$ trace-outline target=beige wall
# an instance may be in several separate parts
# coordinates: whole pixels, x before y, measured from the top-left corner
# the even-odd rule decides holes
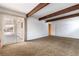
[[[0,49],[2,46],[2,15],[0,13],[1,18],[0,16]]]

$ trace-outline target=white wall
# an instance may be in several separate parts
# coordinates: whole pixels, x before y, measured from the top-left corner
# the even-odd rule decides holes
[[[13,16],[17,16],[25,18],[26,16],[26,14],[19,12],[12,10],[10,10],[6,8],[0,6],[0,15],[2,13],[3,14],[7,14],[8,16],[8,14]]]
[[[55,36],[67,37],[78,38],[79,38],[79,17],[75,17],[73,18],[65,19],[57,21],[52,22],[52,25],[54,24],[55,28],[55,32],[54,30],[55,33]],[[52,26],[52,27],[53,27],[54,26]],[[53,30],[53,29],[52,28],[52,30]]]
[[[47,23],[43,22],[45,21],[40,21],[36,18],[32,17],[28,17],[30,18],[27,18],[27,40],[30,40],[38,38],[43,37],[48,35],[48,28],[46,27],[48,27]]]

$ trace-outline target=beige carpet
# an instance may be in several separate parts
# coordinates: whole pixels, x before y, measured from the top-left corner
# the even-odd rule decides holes
[[[2,48],[1,50],[0,48],[0,55],[11,56],[45,56],[43,55],[48,56],[66,56],[71,55],[69,56],[74,55],[76,55],[74,56],[79,55],[79,40],[78,39],[66,38],[57,37],[51,36],[53,37],[48,37],[40,38],[36,40],[33,40],[25,42],[18,43],[10,45],[7,45]]]

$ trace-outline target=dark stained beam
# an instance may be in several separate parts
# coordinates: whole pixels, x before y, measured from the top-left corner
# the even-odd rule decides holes
[[[39,4],[31,11],[27,14],[28,17],[32,15],[41,9],[48,5],[50,3],[41,3]]]
[[[79,16],[79,13],[74,14],[65,16],[52,19],[45,21],[48,22],[55,21],[65,19],[75,17]]]
[[[44,19],[56,16],[67,13],[72,11],[79,10],[79,4],[77,4],[75,5],[62,10],[58,11],[54,13],[52,13],[43,17],[39,18],[39,20],[44,20]]]

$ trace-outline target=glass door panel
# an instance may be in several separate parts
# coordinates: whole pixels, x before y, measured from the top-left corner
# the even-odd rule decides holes
[[[17,21],[17,42],[21,42],[24,41],[24,18],[18,18]]]

